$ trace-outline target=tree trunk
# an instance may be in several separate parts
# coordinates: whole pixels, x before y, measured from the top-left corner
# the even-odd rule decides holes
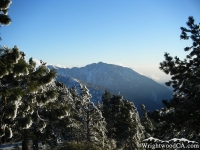
[[[5,143],[6,141],[6,140],[5,136],[1,136],[3,137],[0,137],[0,145]]]
[[[90,135],[89,122],[90,122],[89,117],[89,112],[87,110],[87,115],[86,126],[86,130],[87,134],[86,132],[87,140],[87,142],[90,142]]]
[[[3,136],[2,139],[2,143],[6,143],[6,136]]]
[[[112,142],[113,142],[112,139],[112,133],[111,131],[110,142],[110,146],[111,150],[113,149]]]
[[[30,150],[29,145],[28,138],[26,137],[25,136],[22,142],[22,150]]]

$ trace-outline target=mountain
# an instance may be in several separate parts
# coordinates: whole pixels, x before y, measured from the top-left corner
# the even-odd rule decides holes
[[[170,90],[173,91],[174,90],[172,86],[166,86],[165,82],[163,83],[159,83],[162,85],[165,87],[166,87]]]
[[[140,74],[129,68],[111,64],[107,64],[102,62],[98,62],[100,63],[95,63],[78,68],[77,67],[71,68],[62,68],[50,65],[49,67],[50,69],[54,68],[58,74],[57,79],[58,81],[62,82],[68,86],[68,87],[77,86],[81,83],[86,85],[89,89],[93,97],[92,100],[95,102],[101,100],[101,95],[107,90],[114,94],[118,94],[123,95],[124,99],[127,99],[135,103],[136,106],[140,107],[141,104],[145,104],[146,108],[149,110],[154,110],[162,107],[162,99],[170,99],[172,93],[169,89],[149,78]]]

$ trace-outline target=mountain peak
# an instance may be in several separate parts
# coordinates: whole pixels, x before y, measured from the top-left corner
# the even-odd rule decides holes
[[[162,100],[165,99],[170,99],[171,97],[172,92],[170,90],[151,79],[145,76],[141,75],[130,68],[125,67],[111,64],[108,64],[101,62],[90,64],[83,67],[78,68],[76,67],[70,69],[68,68],[55,68],[59,76],[72,77],[91,86],[92,88],[96,87],[100,88],[104,90],[100,92],[93,92],[96,93],[103,94],[106,89],[112,93],[117,94],[120,92],[123,97],[124,95],[124,98],[134,102],[137,105],[145,104],[148,108],[152,110],[155,109],[160,108],[162,105]],[[98,95],[99,99],[100,101],[101,97],[102,96]],[[94,97],[96,96],[91,95]],[[66,84],[68,87],[67,83]]]
[[[105,63],[100,61],[100,62],[97,63],[99,64],[107,64]]]

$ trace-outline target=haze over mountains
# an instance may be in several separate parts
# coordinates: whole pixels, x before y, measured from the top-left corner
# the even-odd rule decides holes
[[[80,83],[85,84],[89,89],[92,96],[92,101],[96,103],[101,100],[102,94],[107,90],[114,94],[118,94],[123,96],[123,98],[133,102],[139,109],[141,104],[145,104],[148,110],[154,110],[158,108],[162,107],[162,99],[170,99],[171,95],[172,95],[172,91],[162,85],[147,77],[138,73],[133,70],[129,68],[111,64],[108,64],[101,62],[97,63],[93,63],[79,68],[75,67],[70,69],[68,68],[63,68],[51,65],[47,66],[51,69],[54,68],[58,74],[57,80],[63,83],[70,88],[74,86],[78,87]]]

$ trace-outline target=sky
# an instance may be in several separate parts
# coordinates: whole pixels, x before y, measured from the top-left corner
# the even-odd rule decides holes
[[[167,52],[173,56],[177,56],[183,60],[187,54],[184,50],[184,47],[192,45],[191,41],[180,40],[181,31],[180,26],[187,27],[186,23],[189,16],[193,16],[197,24],[200,22],[200,0],[58,0],[13,0],[9,10],[9,15],[12,20],[11,24],[7,26],[2,26],[0,30],[2,41],[0,41],[0,45],[12,48],[16,45],[20,50],[26,53],[27,60],[32,57],[38,60],[42,60],[50,64],[68,67],[81,67],[93,63],[101,62],[119,65],[131,68],[139,73],[149,77],[159,82],[163,82],[168,81],[170,77],[165,75],[159,68],[159,63],[164,60],[164,53]]]

